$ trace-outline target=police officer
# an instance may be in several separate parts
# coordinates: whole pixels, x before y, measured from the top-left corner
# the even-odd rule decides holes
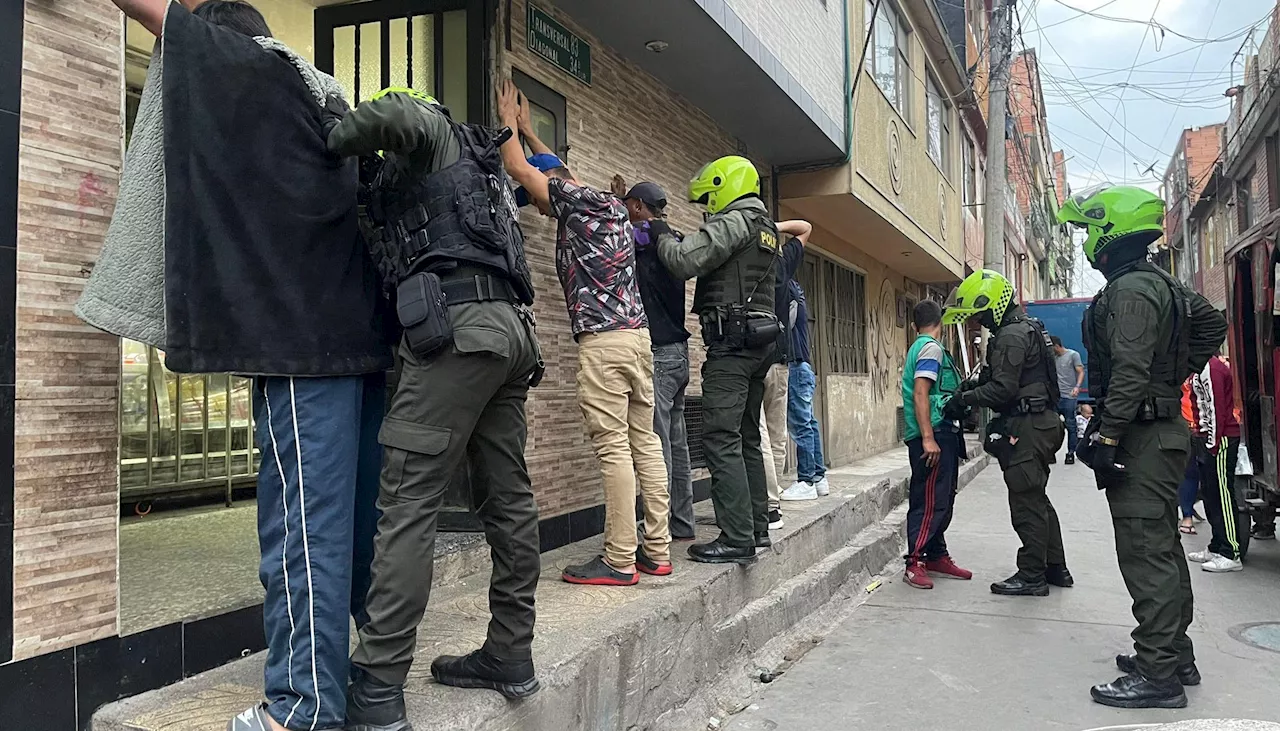
[[[999,414],[989,422],[983,448],[998,459],[1009,493],[1011,522],[1022,543],[1017,555],[1018,571],[1006,580],[991,584],[992,593],[1013,596],[1048,596],[1049,584],[1069,588],[1074,581],[1066,565],[1058,516],[1046,492],[1050,464],[1066,435],[1056,408],[1058,400],[1056,370],[1048,337],[1038,324],[1028,319],[1014,299],[1013,285],[1002,275],[991,270],[978,270],[962,281],[950,297],[943,319],[944,325],[975,319],[992,333],[987,352],[988,369],[977,383],[968,383],[944,406],[944,417],[959,420],[974,406],[989,407]]]
[[[1147,261],[1147,246],[1161,236],[1165,202],[1141,188],[1105,184],[1071,198],[1058,213],[1058,220],[1086,229],[1085,256],[1108,280],[1087,311],[1083,323],[1084,342],[1089,353],[1090,387],[1099,404],[1081,447],[1080,460],[1093,468],[1099,489],[1105,489],[1112,516],[1119,567],[1132,598],[1137,627],[1132,633],[1136,655],[1118,655],[1117,666],[1128,675],[1090,690],[1094,700],[1105,705],[1126,708],[1182,708],[1188,703],[1182,686],[1200,683],[1187,628],[1192,620],[1193,595],[1186,561],[1181,550],[1178,529],[1178,490],[1191,442],[1180,409],[1180,385],[1191,373],[1200,371],[1226,337],[1226,320],[1202,297]]]
[[[390,89],[359,106],[332,129],[327,139],[330,150],[343,156],[383,153],[366,200],[371,242],[388,287],[394,287],[397,313],[405,333],[398,351],[403,368],[379,437],[385,449],[378,506],[381,510],[366,623],[352,658],[356,678],[349,691],[347,728],[362,731],[408,730],[402,690],[413,658],[417,630],[429,598],[437,521],[447,486],[463,464],[471,464],[473,500],[494,556],[490,593],[491,620],[485,646],[463,657],[438,657],[430,671],[442,684],[495,689],[509,697],[522,697],[538,690],[531,655],[534,621],[534,596],[540,569],[538,515],[524,459],[527,391],[541,375],[541,360],[529,308],[533,294],[513,198],[498,147],[511,133],[456,123],[436,100],[410,89]]]
[[[755,560],[756,548],[769,545],[767,489],[759,428],[765,376],[775,360],[780,325],[774,311],[779,252],[778,230],[761,199],[759,174],[749,159],[729,155],[705,165],[690,182],[689,201],[704,205],[709,216],[699,231],[680,242],[662,220],[650,222],[650,235],[657,235],[658,254],[671,273],[683,279],[697,277],[693,310],[699,317],[707,356],[702,372],[703,416],[703,443],[712,483],[711,492],[721,536],[710,542],[689,547],[692,560],[710,563],[748,563]]]

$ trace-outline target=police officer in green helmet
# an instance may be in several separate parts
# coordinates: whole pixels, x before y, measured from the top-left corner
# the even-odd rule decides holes
[[[1180,411],[1180,385],[1191,373],[1200,371],[1225,339],[1227,322],[1205,299],[1147,261],[1148,246],[1162,235],[1164,201],[1140,187],[1102,185],[1072,197],[1058,213],[1058,221],[1086,229],[1085,255],[1108,281],[1086,312],[1082,325],[1092,393],[1099,404],[1079,450],[1079,460],[1093,468],[1099,489],[1105,490],[1111,512],[1119,567],[1132,598],[1137,627],[1132,633],[1136,654],[1118,655],[1115,663],[1126,675],[1090,691],[1095,702],[1121,708],[1182,708],[1188,703],[1182,687],[1201,681],[1187,629],[1192,620],[1193,594],[1177,527],[1178,486],[1187,461],[1190,438]]]
[[[992,593],[1010,596],[1048,596],[1050,584],[1065,588],[1073,585],[1073,578],[1067,568],[1058,517],[1046,491],[1051,463],[1066,434],[1056,408],[1059,398],[1052,346],[1040,323],[1028,318],[1015,300],[1012,283],[998,272],[979,269],[961,282],[948,300],[942,323],[977,322],[993,333],[987,347],[987,366],[979,380],[962,384],[961,391],[944,405],[944,418],[962,419],[971,407],[987,407],[997,411],[984,436],[984,449],[998,460],[1008,489],[1011,522],[1022,543],[1017,555],[1018,571],[1007,579],[991,584]]]
[[[741,156],[725,156],[704,166],[690,182],[689,201],[705,205],[708,216],[700,231],[679,241],[661,221],[651,222],[651,233],[657,235],[658,256],[673,274],[684,279],[697,278],[693,310],[699,316],[707,357],[702,373],[704,451],[711,476],[711,494],[721,535],[712,542],[690,546],[689,553],[694,561],[713,563],[754,561],[757,547],[769,546],[767,489],[759,428],[765,376],[774,361],[780,326],[774,311],[779,245],[778,229],[760,197],[760,177],[752,163]]]

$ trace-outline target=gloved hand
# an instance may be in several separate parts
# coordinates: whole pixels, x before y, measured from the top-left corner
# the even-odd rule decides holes
[[[648,221],[649,237],[650,241],[656,243],[661,235],[674,235],[672,230],[665,220],[655,218]]]
[[[350,110],[346,102],[336,95],[329,95],[324,106],[321,111],[321,122],[322,136],[326,140],[332,131],[342,120]]]
[[[1097,485],[1099,489],[1106,489],[1112,487],[1119,487],[1123,485],[1127,470],[1125,465],[1116,463],[1117,457],[1117,449],[1115,445],[1105,444],[1098,442],[1093,455],[1091,467],[1094,471]]]
[[[963,420],[968,412],[969,408],[965,403],[961,394],[954,395],[943,404],[942,413],[943,418],[947,420]]]

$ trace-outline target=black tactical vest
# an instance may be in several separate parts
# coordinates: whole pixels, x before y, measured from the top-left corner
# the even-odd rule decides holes
[[[744,242],[741,249],[720,267],[709,275],[698,277],[692,310],[696,313],[738,305],[752,311],[773,314],[780,247],[779,234],[771,217],[763,211],[743,210],[736,212],[745,216],[750,229],[748,245]],[[734,215],[733,210],[722,215]]]
[[[493,131],[480,125],[455,123],[450,118],[450,125],[461,146],[461,156],[453,165],[414,179],[383,179],[397,177],[387,171],[399,170],[393,153],[387,153],[387,159],[369,183],[367,214],[373,229],[365,235],[386,290],[391,292],[407,275],[426,270],[445,278],[461,264],[477,265],[507,279],[522,304],[532,304],[534,294],[515,202],[499,152],[501,140]]]
[[[1056,409],[1060,395],[1057,382],[1056,366],[1052,353],[1052,344],[1040,321],[1020,315],[1019,318],[1002,326],[1001,330],[1011,328],[1028,344],[1019,378],[1018,399],[1041,398],[1048,400],[1048,409]]]
[[[1166,398],[1180,398],[1182,382],[1192,373],[1190,362],[1190,335],[1191,301],[1182,285],[1169,274],[1147,262],[1143,261],[1116,276],[1095,296],[1082,321],[1082,335],[1084,344],[1089,353],[1089,379],[1091,394],[1100,400],[1105,398],[1111,374],[1111,357],[1110,342],[1101,336],[1111,315],[1109,298],[1113,285],[1123,277],[1138,271],[1153,273],[1159,276],[1170,289],[1172,322],[1168,342],[1156,348],[1150,367],[1151,397]],[[1151,327],[1158,327],[1160,323],[1151,323]]]

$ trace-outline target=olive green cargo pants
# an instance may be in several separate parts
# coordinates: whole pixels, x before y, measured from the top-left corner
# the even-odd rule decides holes
[[[710,347],[702,371],[703,448],[711,479],[711,494],[717,521],[726,543],[738,547],[755,547],[754,533],[768,532],[768,493],[759,427],[766,375],[776,358],[774,345],[770,344],[761,348],[747,349],[732,349],[717,345]]]
[[[424,359],[417,359],[403,343],[399,349],[404,367],[378,438],[385,448],[378,505],[380,512],[367,608],[369,619],[351,661],[384,683],[403,685],[413,660],[418,626],[424,615],[431,589],[437,520],[448,484],[467,460],[472,470],[472,500],[490,545],[493,562],[489,596],[491,616],[485,650],[503,659],[529,659],[535,619],[534,598],[540,570],[538,514],[524,458],[528,380],[540,356],[533,330],[512,305],[501,300],[453,305],[449,310],[454,329],[454,343]]]
[[[1047,494],[1050,461],[1062,444],[1065,432],[1058,414],[1047,410],[1039,413],[1008,417],[1009,432],[1018,437],[1012,453],[1001,466],[1008,491],[1011,522],[1022,543],[1017,555],[1018,572],[1025,580],[1036,581],[1043,579],[1047,564],[1065,564],[1065,555],[1058,516]]]
[[[1127,467],[1121,484],[1107,486],[1106,493],[1111,512],[1119,567],[1133,601],[1132,610],[1138,625],[1132,632],[1139,670],[1151,678],[1173,677],[1179,664],[1194,662],[1193,644],[1186,632],[1193,619],[1193,595],[1189,571],[1178,531],[1178,489],[1188,457],[1190,438],[1185,422],[1179,417],[1157,421],[1132,423],[1117,449],[1117,462]]]

